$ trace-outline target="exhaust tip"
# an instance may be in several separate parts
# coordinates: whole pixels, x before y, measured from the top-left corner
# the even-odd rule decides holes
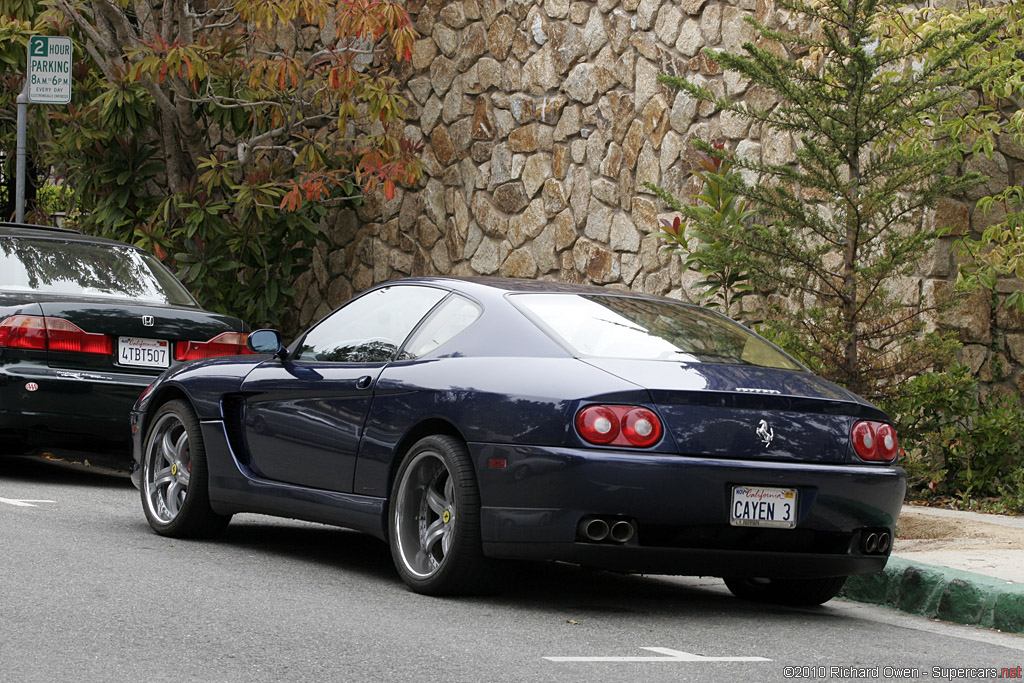
[[[610,528],[610,535],[611,539],[619,543],[625,543],[632,539],[635,533],[635,530],[632,523],[624,520],[618,520]]]
[[[609,536],[610,528],[607,522],[599,518],[592,517],[582,519],[579,524],[578,529],[579,534],[588,540],[597,542],[605,540]]]
[[[873,532],[866,537],[863,548],[865,552],[871,554],[876,553],[878,549],[879,537],[877,533]]]
[[[891,545],[891,537],[889,533],[880,533],[879,536],[877,546],[877,551],[882,554],[886,553],[889,549]]]

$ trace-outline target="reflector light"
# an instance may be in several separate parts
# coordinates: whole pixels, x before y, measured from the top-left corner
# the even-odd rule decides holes
[[[113,341],[108,335],[88,333],[69,321],[60,318],[39,316],[17,315],[6,318],[0,324],[0,347],[109,355],[113,353]]]
[[[659,419],[653,411],[643,407],[615,405],[591,405],[583,408],[578,412],[575,421],[577,431],[584,441],[597,445],[610,445],[643,448],[651,446],[660,440],[662,433],[662,427]]]
[[[247,334],[239,332],[225,332],[205,342],[192,341],[182,342],[177,342],[175,346],[175,360],[182,361],[233,355],[252,354],[246,345]]]
[[[873,421],[857,421],[851,429],[851,439],[857,455],[864,460],[880,462],[890,462],[895,460],[900,450],[895,429],[889,424]]]

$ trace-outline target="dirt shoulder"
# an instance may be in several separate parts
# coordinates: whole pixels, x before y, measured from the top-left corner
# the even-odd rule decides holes
[[[899,518],[896,529],[895,552],[912,552],[938,550],[1013,550],[1024,549],[1024,518],[1004,518],[994,515],[985,521],[986,516],[975,513],[948,517],[939,515],[930,508],[908,507],[904,508]]]

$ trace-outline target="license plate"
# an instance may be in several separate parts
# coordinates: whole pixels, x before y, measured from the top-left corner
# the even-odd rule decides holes
[[[737,486],[732,488],[732,502],[730,514],[730,525],[784,528],[795,528],[797,509],[797,493],[795,489]]]
[[[157,340],[153,339],[120,337],[118,341],[118,361],[121,365],[141,367],[169,368],[169,350],[170,346],[168,340]]]

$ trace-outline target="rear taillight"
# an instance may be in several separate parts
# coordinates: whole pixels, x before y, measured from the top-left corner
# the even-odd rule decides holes
[[[75,352],[110,355],[113,351],[112,339],[106,335],[100,334],[87,333],[68,321],[56,318],[46,318],[46,325],[49,351]]]
[[[246,347],[247,334],[239,332],[225,332],[205,342],[190,341],[184,342],[177,342],[175,346],[175,360],[182,361],[232,355],[249,354],[254,353]]]
[[[46,330],[44,318],[36,316],[16,315],[0,321],[0,348],[17,348],[22,349],[45,350],[46,346]]]
[[[873,421],[858,421],[852,426],[851,437],[857,455],[864,460],[880,462],[890,462],[896,459],[899,451],[897,436],[894,428],[889,424]]]
[[[659,419],[653,411],[643,407],[614,405],[591,405],[583,408],[577,413],[575,420],[576,429],[580,436],[589,443],[597,445],[610,445],[643,448],[651,446],[658,442],[662,434],[662,427]]]
[[[11,348],[111,355],[113,350],[112,338],[102,334],[88,333],[67,320],[51,317],[16,315],[0,321],[0,347]]]

